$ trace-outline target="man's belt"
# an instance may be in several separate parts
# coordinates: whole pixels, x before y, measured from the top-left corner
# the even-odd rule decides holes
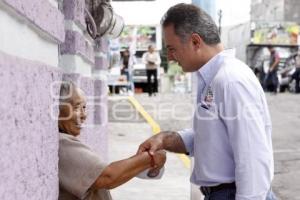
[[[204,186],[202,186],[201,185],[200,190],[204,196],[210,195],[211,193],[219,191],[225,189],[236,189],[236,187],[235,182],[231,183],[226,183],[215,186],[208,187]]]

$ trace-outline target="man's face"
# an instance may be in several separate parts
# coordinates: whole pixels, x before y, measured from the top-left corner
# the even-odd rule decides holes
[[[82,125],[86,119],[86,101],[82,91],[78,88],[77,88],[75,89],[74,89],[71,95],[70,100],[63,105],[60,106],[59,121],[59,128],[63,130],[65,132],[74,136],[75,136],[79,135],[82,128]]]
[[[173,60],[177,62],[182,68],[184,72],[192,72],[197,71],[199,67],[195,61],[196,53],[197,53],[192,41],[191,38],[188,38],[185,43],[181,41],[174,31],[174,29],[173,25],[169,25],[165,27],[164,26],[163,33],[164,39],[167,50],[168,60]]]
[[[154,47],[152,46],[150,46],[148,50],[149,50],[150,53],[153,53],[154,51]]]

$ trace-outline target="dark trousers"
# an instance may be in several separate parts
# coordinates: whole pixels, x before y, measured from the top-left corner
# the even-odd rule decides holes
[[[155,69],[148,69],[146,70],[147,76],[147,83],[148,89],[148,93],[151,97],[152,93],[158,92],[157,91],[157,85],[158,87],[157,80],[157,70]],[[151,81],[153,75],[154,79],[154,82]]]
[[[268,72],[268,74],[266,74],[264,81],[264,89],[269,92],[275,92],[275,93],[277,92],[278,82],[277,71],[271,71],[273,72]]]
[[[293,79],[295,79],[295,83],[296,83],[295,87],[295,91],[296,93],[300,93],[300,68],[297,68],[295,72],[292,76]]]
[[[215,192],[205,196],[204,200],[235,200],[236,193],[236,189],[224,189],[217,192]],[[271,189],[267,195],[266,200],[278,200],[272,191]]]

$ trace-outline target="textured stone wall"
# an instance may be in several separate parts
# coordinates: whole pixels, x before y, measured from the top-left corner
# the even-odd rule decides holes
[[[1,84],[0,91],[1,100],[0,109],[0,156],[0,195],[0,199],[5,200],[21,200],[28,199],[32,200],[51,199],[57,199],[58,191],[57,165],[58,159],[58,146],[57,123],[55,119],[58,113],[55,105],[56,101],[52,94],[57,95],[59,87],[51,87],[51,83],[61,79],[61,74],[58,69],[43,63],[36,62],[23,59],[0,52],[0,80]]]
[[[61,80],[61,71],[52,63],[58,63],[58,49],[58,44],[64,41],[65,34],[64,27],[64,18],[62,13],[52,4],[46,0],[3,0],[0,4],[1,15],[5,15],[5,18],[14,22],[14,27],[9,27],[9,30],[21,33],[26,28],[26,33],[30,41],[27,46],[23,46],[26,41],[22,44],[23,51],[31,51],[30,44],[42,44],[36,50],[43,51],[43,46],[57,49],[50,57],[57,60],[49,62],[45,59],[40,59],[46,62],[41,62],[35,61],[39,59],[32,50],[32,57],[28,52],[24,54],[18,49],[7,52],[0,51],[0,80],[1,84],[0,91],[1,100],[0,109],[0,180],[0,199],[5,200],[21,200],[28,199],[33,200],[50,199],[55,200],[58,196],[58,178],[57,174],[58,168],[58,133],[57,122],[55,118],[58,113],[55,96],[58,94],[59,86],[54,86],[50,83]],[[18,35],[2,31],[0,37],[9,39],[11,47],[1,48],[3,49],[19,48],[14,42],[18,40]],[[25,56],[38,59],[32,60],[21,58]],[[2,30],[8,28],[1,26]]]
[[[95,57],[93,48],[91,44],[87,41],[85,40],[84,36],[80,34],[80,32],[69,30],[67,30],[66,33],[65,43],[61,45],[61,53],[62,55],[67,54],[78,55],[82,57],[82,58],[92,66],[90,66],[91,68],[94,63]]]
[[[280,21],[295,22],[300,23],[300,16],[299,12],[300,8],[300,1],[298,0],[263,0],[259,1],[254,1],[252,2],[251,15],[251,20],[254,21],[263,21],[270,22],[275,21],[282,22]]]
[[[107,39],[99,39],[99,41],[95,41],[86,33],[86,25],[84,19],[84,13],[85,1],[79,0],[64,0],[63,5],[63,12],[66,18],[66,31],[65,42],[60,45],[60,51],[62,55],[62,64],[72,65],[72,71],[69,66],[61,66],[65,72],[62,80],[71,80],[79,86],[84,91],[87,96],[87,107],[88,117],[86,122],[86,126],[83,130],[80,137],[81,137],[83,141],[93,148],[103,159],[107,161],[107,133],[107,83],[107,74],[105,70],[108,66],[107,57],[108,43]],[[99,54],[103,62],[98,63]],[[103,70],[96,70],[100,68]],[[79,73],[83,71],[86,73]]]
[[[298,0],[285,0],[285,4],[284,6],[285,12],[284,16],[285,14],[285,20],[288,21],[296,22],[300,24],[300,1]]]
[[[31,24],[45,32],[47,36],[48,35],[52,37],[60,42],[64,41],[64,27],[63,20],[64,18],[62,14],[58,9],[51,5],[49,1],[45,0],[3,0],[3,2],[21,15],[21,18],[29,20]]]
[[[59,87],[62,80],[72,80],[86,92],[88,103],[88,116],[86,125],[80,137],[87,144],[97,152],[103,159],[107,161],[107,83],[106,70],[108,65],[107,60],[107,39],[100,39],[102,43],[96,43],[85,31],[84,9],[85,5],[84,0],[1,0],[0,5],[0,28],[4,30],[9,23],[2,23],[6,20],[14,22],[14,26],[7,31],[0,31],[0,37],[10,41],[0,45],[0,96],[1,100],[0,109],[0,180],[0,200],[56,200],[58,196],[58,129],[57,124]],[[15,44],[19,37],[18,33],[22,34],[26,28],[26,36],[21,45]],[[41,58],[43,52],[47,54]],[[30,36],[30,41],[26,41]]]
[[[104,141],[108,140],[108,112],[107,100],[108,98],[107,94],[108,94],[107,80],[108,68],[109,64],[108,59],[109,44],[107,39],[101,38],[95,41],[94,51],[95,53],[95,65],[93,69],[93,76],[95,80],[94,88],[95,94],[94,103],[95,105],[94,122],[96,129],[94,130],[100,134],[100,140]],[[108,143],[103,144],[99,150],[101,152],[103,152],[104,159],[108,160]]]
[[[84,29],[86,25],[85,22],[84,18],[84,14],[85,2],[82,0],[63,0],[63,12],[65,16],[66,20],[71,20],[73,21],[82,28]]]
[[[270,21],[268,22],[275,21],[283,21],[284,19],[284,8],[285,0],[262,0],[260,1],[254,1],[252,2],[251,11],[251,20],[254,21]]]

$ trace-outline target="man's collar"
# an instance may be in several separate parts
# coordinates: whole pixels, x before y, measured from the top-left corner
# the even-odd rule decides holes
[[[204,82],[205,85],[209,85],[215,76],[218,71],[220,67],[221,62],[222,62],[224,57],[235,57],[235,49],[227,49],[229,50],[224,50],[220,52],[213,57],[204,65],[197,71],[197,74],[200,78],[201,82]]]

